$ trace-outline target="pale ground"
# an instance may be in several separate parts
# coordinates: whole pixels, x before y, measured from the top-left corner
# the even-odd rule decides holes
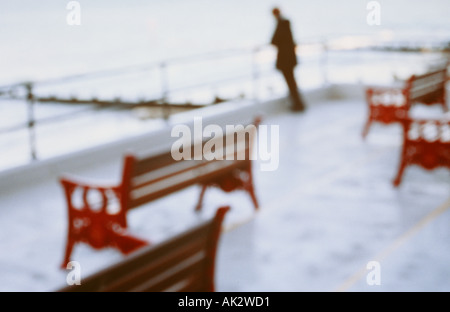
[[[364,103],[358,99],[327,100],[310,107],[303,115],[285,112],[267,117],[263,122],[280,126],[279,155],[279,169],[268,172],[260,172],[259,161],[254,162],[255,187],[261,206],[260,212],[255,213],[248,195],[240,192],[225,194],[214,190],[206,194],[204,210],[197,216],[193,211],[199,189],[194,187],[129,212],[129,224],[131,232],[155,243],[189,226],[198,219],[210,217],[220,205],[229,204],[232,208],[225,221],[225,231],[221,238],[218,252],[216,284],[219,291],[450,291],[450,227],[450,175],[448,170],[442,169],[429,172],[417,167],[406,168],[403,184],[396,190],[391,183],[397,169],[401,144],[401,132],[397,126],[373,126],[365,142],[360,137],[366,111]],[[0,250],[0,291],[50,291],[64,285],[67,272],[58,268],[62,259],[66,232],[65,205],[62,191],[56,180],[38,183],[0,196]],[[74,249],[73,259],[81,263],[83,277],[110,263],[120,260],[123,256],[114,250],[95,251],[86,246],[80,245]],[[78,173],[99,176],[114,177],[120,172],[120,159],[110,159]],[[368,286],[365,278],[371,270],[365,269],[369,261],[379,261],[381,285]]]

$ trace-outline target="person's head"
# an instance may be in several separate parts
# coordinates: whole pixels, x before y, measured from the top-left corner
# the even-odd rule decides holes
[[[280,18],[281,14],[280,9],[278,7],[274,7],[272,10],[272,12],[275,18],[278,19]]]

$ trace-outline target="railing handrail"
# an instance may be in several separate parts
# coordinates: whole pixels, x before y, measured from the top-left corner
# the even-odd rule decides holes
[[[88,78],[98,78],[107,75],[123,74],[128,72],[137,71],[145,71],[155,69],[159,67],[205,60],[219,58],[228,57],[241,54],[255,52],[272,46],[268,43],[247,47],[240,47],[209,51],[204,53],[198,53],[190,55],[174,57],[140,64],[130,65],[109,69],[102,69],[89,72],[73,74],[61,77],[49,78],[31,81],[23,81],[4,85],[0,85],[0,94],[9,92],[9,90],[24,86],[28,84],[32,84],[36,86],[48,85],[52,84],[69,82],[74,80]],[[330,40],[334,41],[345,40],[347,36],[333,37],[324,38],[310,37],[302,38],[297,45],[319,45],[328,50],[338,51],[347,49],[334,48],[328,44]],[[375,46],[371,48],[382,48],[400,46],[405,45],[405,41],[397,41],[379,45]]]
[[[30,84],[36,86],[40,86],[52,84],[69,82],[73,80],[88,78],[97,78],[108,75],[122,74],[135,71],[146,71],[159,68],[159,67],[186,63],[198,61],[204,61],[210,59],[229,57],[246,53],[250,53],[254,51],[269,47],[269,44],[268,44],[251,47],[231,48],[229,49],[213,51],[179,57],[168,58],[163,60],[154,61],[146,63],[125,66],[109,69],[103,69],[89,72],[67,75],[67,76],[51,78],[40,80],[18,82],[0,86],[0,92],[6,93],[10,90]]]
[[[253,83],[253,98],[258,101],[258,82],[259,78],[275,72],[275,67],[270,70],[261,70],[256,57],[258,53],[270,47],[275,50],[270,44],[263,44],[251,47],[246,47],[234,48],[178,57],[169,58],[165,60],[154,61],[149,63],[139,64],[70,75],[62,77],[31,81],[24,81],[8,85],[0,86],[0,100],[5,99],[23,100],[27,102],[28,110],[28,123],[13,126],[5,129],[0,129],[0,133],[15,131],[20,128],[28,127],[29,129],[31,155],[33,159],[36,159],[35,134],[35,126],[36,122],[41,122],[42,118],[36,119],[34,115],[34,102],[59,102],[57,101],[74,103],[83,102],[88,102],[94,104],[101,102],[112,104],[123,104],[120,99],[112,101],[104,100],[98,101],[95,97],[88,100],[82,100],[75,98],[72,102],[68,99],[49,97],[38,97],[34,92],[34,88],[46,85],[58,84],[65,83],[76,80],[100,78],[106,76],[110,77],[114,75],[153,70],[160,71],[161,90],[158,92],[159,96],[154,96],[150,101],[157,101],[164,109],[171,105],[167,101],[168,95],[185,90],[217,85],[231,80],[235,81],[238,80],[247,79]],[[172,66],[201,61],[202,62],[217,59],[221,59],[244,55],[248,55],[253,59],[248,63],[252,65],[247,74],[238,73],[235,75],[206,82],[195,83],[188,85],[169,88],[167,67]],[[326,85],[327,82],[326,63],[327,55],[327,51],[356,50],[363,48],[370,48],[370,45],[363,46],[343,47],[329,46],[327,40],[318,40],[303,40],[299,46],[316,45],[321,47],[317,55],[324,59],[321,66],[323,70],[323,80]],[[52,118],[47,118],[47,121],[58,119],[67,118],[64,114]],[[22,94],[18,97],[16,92],[19,87]],[[144,101],[138,99],[134,104],[139,104]],[[103,108],[95,105],[93,109]],[[167,117],[165,109],[163,114]],[[69,113],[66,115],[73,115],[73,113]],[[148,98],[147,100],[143,102],[149,102]],[[83,112],[88,110],[80,110]]]

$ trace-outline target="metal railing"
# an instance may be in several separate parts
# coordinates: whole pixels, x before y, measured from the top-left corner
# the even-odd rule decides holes
[[[274,62],[275,52],[273,47],[266,45],[251,48],[234,49],[165,60],[164,61],[86,73],[38,81],[21,82],[0,87],[0,100],[12,100],[25,101],[27,105],[27,123],[19,124],[6,128],[0,129],[0,135],[24,128],[28,129],[29,152],[32,160],[38,159],[36,129],[36,124],[58,121],[68,118],[74,118],[77,114],[100,109],[130,109],[138,106],[153,107],[160,107],[164,112],[163,117],[168,119],[172,107],[196,108],[221,102],[220,96],[216,96],[214,101],[208,104],[178,103],[171,103],[170,98],[173,94],[206,87],[240,81],[250,81],[252,87],[251,98],[257,101],[260,93],[260,80],[264,77],[270,76],[275,74]],[[48,95],[44,96],[35,90],[44,87],[59,86],[70,83],[125,75],[131,73],[143,72],[147,73],[152,71],[159,73],[159,93],[148,98],[142,98],[138,100],[127,101],[120,98],[102,99],[95,97],[84,99],[75,96],[65,97]],[[234,57],[249,57],[251,66],[245,72],[222,78],[176,86],[172,86],[169,74],[170,69],[198,62],[212,61],[217,62]],[[35,115],[35,106],[37,102],[77,104],[89,104],[87,108],[83,108],[77,112],[64,113],[51,117],[37,119]],[[318,68],[322,76],[322,84],[328,84],[329,51],[349,50],[330,46],[325,41],[311,41],[301,46],[311,45],[316,48],[316,56],[319,64]],[[354,47],[350,50],[361,49],[361,47]]]
[[[253,97],[257,99],[256,81],[264,74],[269,75],[274,73],[274,71],[263,73],[258,69],[257,54],[263,49],[267,49],[268,45],[247,49],[236,49],[209,53],[165,60],[164,61],[86,73],[37,81],[29,81],[16,83],[0,87],[0,100],[10,100],[27,102],[27,122],[14,125],[7,128],[0,129],[0,135],[25,128],[28,129],[29,152],[32,160],[38,159],[37,146],[36,125],[56,121],[73,118],[78,114],[100,109],[130,109],[138,106],[151,107],[160,107],[164,113],[164,119],[168,118],[172,107],[193,109],[205,106],[205,104],[185,103],[171,103],[169,99],[170,95],[193,89],[242,80],[252,80],[254,86]],[[125,74],[158,70],[161,88],[159,94],[150,98],[128,101],[119,98],[109,99],[101,99],[94,97],[87,99],[82,99],[76,96],[63,97],[59,96],[45,96],[39,95],[36,89],[44,87],[59,86],[69,83],[121,76]],[[170,87],[169,72],[170,68],[199,61],[203,62],[207,61],[222,60],[237,56],[241,56],[250,55],[252,59],[252,66],[250,72],[219,79],[193,83],[182,86]],[[82,109],[76,112],[65,113],[50,117],[37,119],[35,115],[35,106],[37,102],[76,104],[89,104],[87,108]],[[208,104],[215,104],[224,101],[217,95],[215,101]]]

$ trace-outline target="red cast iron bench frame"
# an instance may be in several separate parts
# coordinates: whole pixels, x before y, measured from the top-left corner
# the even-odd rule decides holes
[[[427,170],[432,170],[441,167],[446,167],[450,169],[450,118],[434,119],[414,119],[406,118],[401,120],[403,127],[403,144],[400,162],[397,174],[393,182],[394,186],[398,187],[401,183],[404,171],[407,166],[413,165],[417,165]]]
[[[222,207],[217,210],[214,218],[205,221],[159,244],[142,248],[126,257],[119,262],[83,279],[80,285],[65,286],[56,291],[61,292],[195,292],[215,292],[215,265],[218,244],[221,234],[223,219],[230,207]]]
[[[412,105],[417,104],[433,105],[438,104],[442,106],[445,112],[448,110],[446,103],[446,83],[448,79],[447,74],[447,69],[448,63],[443,67],[421,75],[413,75],[408,79],[403,87],[371,87],[366,89],[366,100],[368,104],[368,117],[362,132],[363,139],[366,137],[373,122],[378,122],[384,124],[400,123],[400,120],[409,116],[409,111]]]
[[[70,258],[74,245],[80,242],[86,243],[96,249],[108,247],[116,248],[125,255],[147,245],[147,241],[131,235],[127,230],[127,211],[143,205],[196,184],[202,185],[198,202],[195,209],[200,211],[206,190],[210,187],[217,187],[228,193],[237,190],[244,190],[249,194],[255,208],[259,207],[254,188],[251,155],[253,147],[253,136],[246,134],[244,126],[241,130],[237,130],[232,133],[224,133],[223,137],[217,138],[222,141],[224,160],[174,160],[170,151],[164,152],[158,155],[140,156],[133,154],[128,154],[124,157],[124,161],[121,182],[117,185],[101,185],[67,176],[61,177],[60,182],[64,188],[68,212],[68,231],[66,248],[62,268],[66,268]],[[101,195],[101,209],[96,209],[88,199],[88,194],[92,192]],[[75,204],[76,198],[76,190],[81,190],[82,204],[80,208]],[[201,145],[201,152],[207,141],[190,144],[192,156],[197,144]],[[254,135],[260,122],[259,116],[250,125],[254,125]],[[226,145],[227,140],[234,137],[234,145]],[[228,148],[231,150],[232,160],[226,158]],[[115,211],[111,212],[110,204],[116,204]]]

